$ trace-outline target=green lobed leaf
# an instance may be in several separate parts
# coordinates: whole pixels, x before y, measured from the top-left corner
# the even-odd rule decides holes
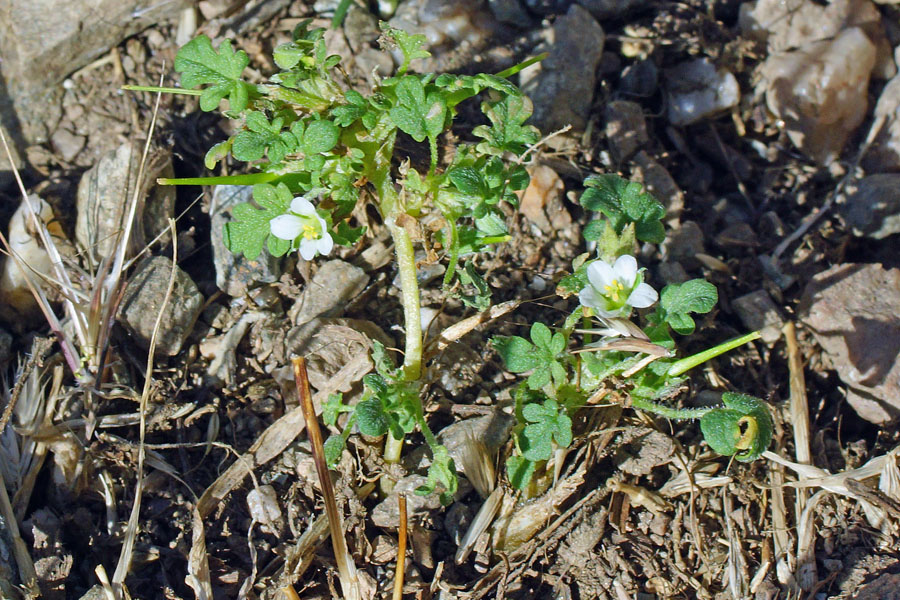
[[[402,131],[408,134],[417,142],[421,142],[428,138],[434,139],[443,131],[447,110],[445,102],[441,94],[436,91],[431,92],[426,95],[425,85],[418,76],[407,75],[400,78],[394,90],[397,95],[398,104],[389,111],[390,120]]]
[[[519,373],[528,371],[537,367],[541,364],[541,357],[537,352],[535,346],[525,339],[518,336],[495,336],[491,341],[492,345],[504,361],[508,370],[514,373]]]
[[[222,99],[228,97],[230,110],[239,112],[245,110],[248,104],[251,85],[241,80],[242,73],[249,63],[249,58],[245,52],[241,50],[234,52],[230,40],[224,40],[216,52],[208,36],[202,35],[192,40],[179,49],[174,62],[174,69],[180,73],[182,86],[187,89],[193,89],[202,85],[209,85],[200,97],[200,108],[207,112],[215,110]]]
[[[629,181],[615,174],[601,174],[588,177],[584,183],[586,188],[579,201],[585,209],[600,212],[606,216],[616,233],[621,233],[624,227],[630,223],[634,223],[635,235],[638,240],[653,243],[661,243],[666,237],[661,221],[665,214],[665,208],[652,195],[644,191],[640,183]],[[598,232],[592,231],[592,235]]]
[[[522,456],[514,455],[507,460],[507,476],[511,484],[515,489],[524,490],[531,481],[536,467],[536,463]]]
[[[689,313],[705,314],[712,310],[718,300],[716,287],[711,283],[701,279],[694,279],[683,283],[667,285],[661,292],[659,308],[664,320],[678,333],[684,335],[692,333],[695,328],[695,324]]]
[[[547,460],[551,457],[554,443],[563,448],[568,447],[572,441],[572,422],[565,409],[560,407],[556,401],[548,398],[542,404],[532,403],[525,405],[522,410],[523,416],[528,423],[523,429],[519,438],[519,444],[522,451],[522,456],[531,461]]]
[[[744,462],[755,460],[769,447],[773,433],[773,425],[770,413],[765,403],[759,398],[739,393],[725,392],[722,397],[725,408],[715,409],[702,416],[700,424],[704,437],[712,449],[720,454],[728,456],[734,455],[737,460]]]
[[[355,414],[357,419],[357,424],[361,433],[365,435],[378,437],[388,432],[388,419],[384,411],[381,400],[377,397],[373,397],[359,402],[356,406]]]
[[[342,403],[342,394],[338,393],[331,393],[328,397],[327,401],[322,405],[322,418],[324,423],[328,426],[335,426],[340,413],[351,409]]]
[[[458,490],[458,481],[453,460],[444,445],[431,446],[433,456],[432,463],[429,467],[426,483],[416,489],[416,495],[427,495],[433,493],[439,484],[442,488],[440,497],[441,503],[446,506],[452,502]]]
[[[486,102],[482,104],[482,111],[491,122],[491,126],[480,125],[473,129],[472,134],[485,140],[475,146],[479,151],[485,154],[501,155],[505,152],[511,152],[517,155],[522,154],[528,146],[537,142],[540,136],[538,129],[534,126],[525,124],[533,111],[532,104],[529,98],[520,93],[504,96],[499,102]]]
[[[248,260],[255,260],[262,251],[263,246],[267,241],[268,252],[274,256],[283,256],[290,248],[292,243],[271,235],[270,222],[274,217],[287,213],[293,196],[285,184],[280,183],[276,186],[268,184],[258,184],[253,187],[253,198],[258,208],[249,202],[236,205],[232,212],[233,220],[224,226],[224,244],[233,253],[243,253]]]
[[[427,39],[425,35],[421,34],[410,34],[401,29],[391,27],[386,22],[381,22],[380,25],[385,37],[396,44],[403,54],[403,60],[397,72],[401,75],[406,72],[411,61],[416,59],[429,57],[432,54],[423,48],[427,43]]]
[[[308,155],[328,152],[336,146],[340,135],[340,129],[332,122],[328,120],[313,120],[307,127],[300,142],[303,152]]]
[[[323,443],[323,449],[326,463],[329,469],[333,469],[339,461],[345,447],[345,441],[342,435],[332,435]]]
[[[282,133],[283,120],[280,116],[275,118],[270,122],[262,112],[252,111],[246,114],[245,123],[246,129],[238,133],[234,138],[232,149],[232,154],[236,159],[247,162],[261,159],[266,153],[270,161],[277,163],[281,162],[287,154],[292,152],[296,149],[297,141],[293,134],[288,132]]]

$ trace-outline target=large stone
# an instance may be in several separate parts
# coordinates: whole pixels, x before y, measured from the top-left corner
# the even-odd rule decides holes
[[[900,174],[892,173],[882,173],[866,177],[859,182],[857,190],[849,195],[842,211],[847,222],[855,235],[881,239],[900,232]]]
[[[771,55],[760,68],[761,83],[769,110],[784,122],[784,127],[793,144],[807,155],[825,166],[839,156],[847,140],[865,118],[868,105],[868,84],[876,59],[876,47],[860,28],[852,27],[842,30],[834,39],[811,42],[795,50]]]
[[[219,185],[214,188],[210,209],[211,225],[211,239],[217,287],[232,297],[242,296],[257,285],[276,282],[282,274],[285,261],[284,257],[273,257],[265,246],[257,259],[249,260],[243,254],[235,255],[224,245],[224,225],[232,220],[231,213],[236,205],[252,201],[252,186]]]
[[[199,316],[204,300],[203,296],[188,274],[166,257],[157,256],[146,259],[139,264],[129,281],[119,311],[118,319],[132,334],[141,347],[149,348],[158,315],[163,312],[156,347],[158,353],[170,356],[177,355]],[[164,309],[163,306],[173,267],[176,271],[174,287]]]
[[[296,302],[288,311],[291,321],[299,327],[317,317],[334,317],[342,313],[344,308],[349,301],[364,290],[369,281],[369,276],[360,268],[338,259],[323,262]]]
[[[98,163],[84,174],[79,183],[76,202],[77,212],[75,238],[93,262],[97,262],[115,253],[125,227],[130,204],[137,188],[138,200],[135,221],[130,238],[129,253],[134,254],[159,235],[168,227],[167,219],[174,215],[175,189],[170,186],[155,186],[156,176],[173,176],[171,157],[168,151],[160,149],[149,152],[142,180],[137,180],[144,146],[131,140],[100,159]]]
[[[548,133],[570,124],[577,130],[584,130],[593,100],[597,69],[603,52],[605,34],[602,28],[586,9],[578,5],[572,5],[566,14],[556,19],[552,28],[548,32],[547,48],[537,49],[550,51],[547,59],[529,67],[521,72],[522,89],[532,99],[534,106],[533,123],[544,132]]]
[[[7,89],[0,88],[0,111],[4,116],[4,126],[14,125],[13,137],[19,136],[31,143],[43,143],[54,127],[53,118],[58,119],[61,84],[68,75],[108,52],[118,42],[160,21],[178,15],[180,10],[190,4],[187,0],[173,0],[161,2],[147,2],[143,0],[75,0],[63,2],[56,0],[0,0],[0,70]]]
[[[882,423],[900,416],[900,283],[900,269],[885,270],[880,264],[850,264],[834,266],[815,276],[804,292],[800,307],[801,322],[814,333],[818,342],[826,352],[841,379],[849,388],[848,401],[861,417],[873,423]]]

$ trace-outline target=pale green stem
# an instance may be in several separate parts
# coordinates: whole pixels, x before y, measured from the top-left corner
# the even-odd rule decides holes
[[[417,381],[421,375],[423,344],[423,335],[421,326],[419,288],[416,276],[415,256],[412,241],[405,228],[397,224],[393,217],[389,217],[386,221],[394,243],[401,290],[401,296],[404,313],[406,340],[404,351],[403,380],[410,382]]]
[[[707,350],[698,353],[680,360],[672,364],[666,374],[670,377],[676,377],[701,364],[709,360],[744,344],[754,340],[758,339],[762,336],[758,330],[743,336],[725,342]]]
[[[403,444],[403,438],[399,439],[394,438],[392,434],[389,431],[386,436],[383,457],[387,463],[397,463],[400,461]]]
[[[658,404],[646,399],[635,397],[631,399],[633,408],[635,408],[656,414],[669,419],[693,419],[700,418],[704,415],[712,410],[712,408],[691,408],[677,409]]]
[[[182,95],[190,95],[199,96],[202,94],[202,90],[189,90],[181,88],[150,86],[124,85],[120,89],[127,91],[140,91],[175,94]]]

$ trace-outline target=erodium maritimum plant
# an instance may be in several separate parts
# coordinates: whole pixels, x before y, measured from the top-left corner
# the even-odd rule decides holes
[[[210,149],[204,161],[209,169],[226,156],[253,165],[255,174],[167,181],[195,185],[228,183],[253,185],[253,202],[236,206],[224,232],[225,245],[253,260],[264,250],[277,257],[296,250],[305,261],[331,252],[334,245],[353,245],[366,233],[349,219],[361,202],[373,202],[393,239],[404,313],[403,365],[395,366],[384,347],[374,344],[373,358],[377,371],[364,377],[365,393],[352,407],[334,395],[322,410],[325,423],[335,425],[340,413],[350,413],[342,432],[324,443],[328,460],[335,463],[354,427],[367,436],[385,436],[384,459],[398,462],[404,436],[419,428],[432,452],[432,463],[420,494],[438,490],[447,502],[457,489],[455,465],[428,427],[421,402],[423,343],[413,239],[419,217],[436,210],[444,220],[436,239],[448,263],[442,285],[449,290],[457,283],[474,288],[476,293],[459,298],[479,310],[489,307],[489,291],[469,262],[457,269],[461,257],[510,239],[500,203],[517,204],[516,194],[530,182],[520,157],[540,138],[537,129],[526,123],[532,112],[531,102],[507,79],[539,57],[495,75],[409,74],[410,61],[430,55],[422,47],[426,38],[382,25],[382,45],[398,48],[403,60],[393,76],[378,80],[370,94],[355,91],[339,67],[340,57],[326,53],[323,29],[310,29],[306,21],[295,28],[292,41],[275,48],[273,59],[280,71],[259,85],[241,79],[249,58],[225,40],[217,48],[203,35],[182,47],[174,62],[184,88],[164,91],[197,94],[202,111],[215,111],[225,104],[224,114],[237,122],[236,133]],[[684,370],[753,337],[712,348],[707,355],[674,361],[674,343],[669,330],[687,334],[695,327],[689,312],[708,312],[716,301],[715,287],[701,280],[664,288],[659,296],[645,281],[632,252],[638,240],[657,244],[663,239],[662,206],[635,184],[608,175],[590,180],[581,201],[585,208],[602,212],[606,220],[592,222],[585,231],[586,240],[597,242],[597,257],[582,256],[558,290],[564,297],[577,294],[582,304],[556,333],[540,322],[532,327],[530,341],[520,337],[494,338],[494,345],[512,372],[532,372],[516,395],[516,454],[508,464],[511,483],[523,488],[555,449],[572,443],[571,415],[606,384],[628,382],[634,407],[676,418],[698,418],[709,443],[718,451],[746,460],[759,455],[771,434],[770,418],[760,401],[726,393],[724,409],[675,410],[652,402],[681,383]],[[449,164],[440,164],[437,139],[452,128],[459,104],[478,95],[486,123],[471,130],[476,142],[456,144]],[[627,345],[597,346],[580,356],[572,346],[576,322],[597,319],[603,336],[619,336]],[[401,132],[427,149],[427,164],[418,165],[394,146]],[[632,311],[656,305],[643,330],[629,320]]]
[[[689,335],[696,329],[691,313],[708,313],[717,301],[716,287],[702,278],[664,287],[660,293],[643,280],[643,271],[632,254],[638,242],[661,243],[665,238],[662,220],[665,208],[639,185],[612,174],[588,177],[580,203],[587,210],[601,214],[584,229],[585,240],[596,245],[596,252],[580,255],[573,263],[574,273],[563,278],[556,291],[563,297],[577,296],[579,304],[555,332],[542,322],[533,323],[528,340],[518,336],[499,336],[491,340],[511,372],[531,373],[516,392],[515,454],[507,462],[507,475],[514,487],[536,494],[544,486],[529,486],[558,449],[566,448],[572,441],[572,415],[591,400],[612,391],[625,391],[630,406],[672,419],[700,419],[701,430],[711,449],[742,461],[754,460],[769,446],[773,428],[770,413],[761,399],[729,391],[723,394],[723,408],[673,408],[659,402],[674,395],[685,381],[684,372],[710,359],[760,336],[756,331],[678,361],[673,334]],[[652,309],[640,327],[633,319],[634,309]],[[580,343],[574,343],[576,335],[584,335]],[[591,342],[593,334],[603,337]],[[585,329],[575,329],[580,322]]]
[[[398,49],[404,58],[393,76],[378,80],[369,95],[354,89],[340,68],[340,57],[326,53],[323,29],[310,29],[308,20],[295,27],[292,41],[275,48],[273,59],[280,71],[263,84],[251,84],[241,78],[250,58],[225,40],[216,49],[207,37],[199,36],[180,49],[174,63],[185,89],[164,88],[166,92],[198,94],[201,110],[214,111],[225,105],[224,114],[238,123],[235,135],[209,149],[205,161],[208,169],[227,156],[253,165],[256,174],[186,179],[165,182],[196,185],[227,183],[253,185],[253,203],[238,204],[223,234],[226,247],[253,260],[265,249],[276,257],[296,250],[305,261],[330,253],[335,245],[352,246],[366,233],[351,224],[351,215],[362,202],[374,203],[392,237],[401,290],[405,336],[402,365],[396,368],[384,348],[375,344],[376,373],[366,376],[364,397],[351,407],[335,395],[324,408],[325,422],[335,426],[339,413],[351,412],[342,434],[325,441],[326,455],[336,462],[351,430],[386,438],[384,457],[389,462],[398,462],[404,436],[419,428],[433,453],[424,494],[439,488],[445,501],[450,499],[458,486],[453,461],[428,428],[420,399],[423,365],[423,340],[413,240],[419,217],[436,210],[443,218],[443,229],[434,237],[449,259],[443,282],[445,289],[475,288],[475,294],[459,296],[467,304],[485,309],[489,303],[489,291],[470,264],[458,269],[459,258],[510,238],[499,203],[517,204],[516,193],[528,185],[529,177],[519,158],[540,138],[537,129],[526,123],[532,112],[530,101],[507,78],[535,60],[525,62],[497,75],[409,74],[410,61],[430,56],[422,47],[426,38],[383,25],[382,45]],[[477,142],[456,144],[450,164],[440,165],[437,138],[451,129],[461,102],[481,95],[480,108],[487,122],[471,131]],[[396,151],[395,143],[401,132],[428,149],[427,164],[420,165]]]

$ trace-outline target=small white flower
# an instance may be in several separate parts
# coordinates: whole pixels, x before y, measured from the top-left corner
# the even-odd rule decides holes
[[[281,239],[293,242],[300,237],[299,251],[302,258],[308,261],[313,259],[318,254],[327,255],[333,250],[333,240],[327,228],[327,223],[317,212],[314,205],[305,197],[297,197],[292,200],[289,213],[275,217],[270,222],[270,228],[272,235]]]
[[[647,308],[657,301],[659,294],[648,284],[644,283],[635,258],[629,255],[622,255],[612,266],[600,259],[587,266],[587,273],[589,284],[578,294],[581,304],[594,310],[597,316],[606,318],[627,317],[633,308]]]

